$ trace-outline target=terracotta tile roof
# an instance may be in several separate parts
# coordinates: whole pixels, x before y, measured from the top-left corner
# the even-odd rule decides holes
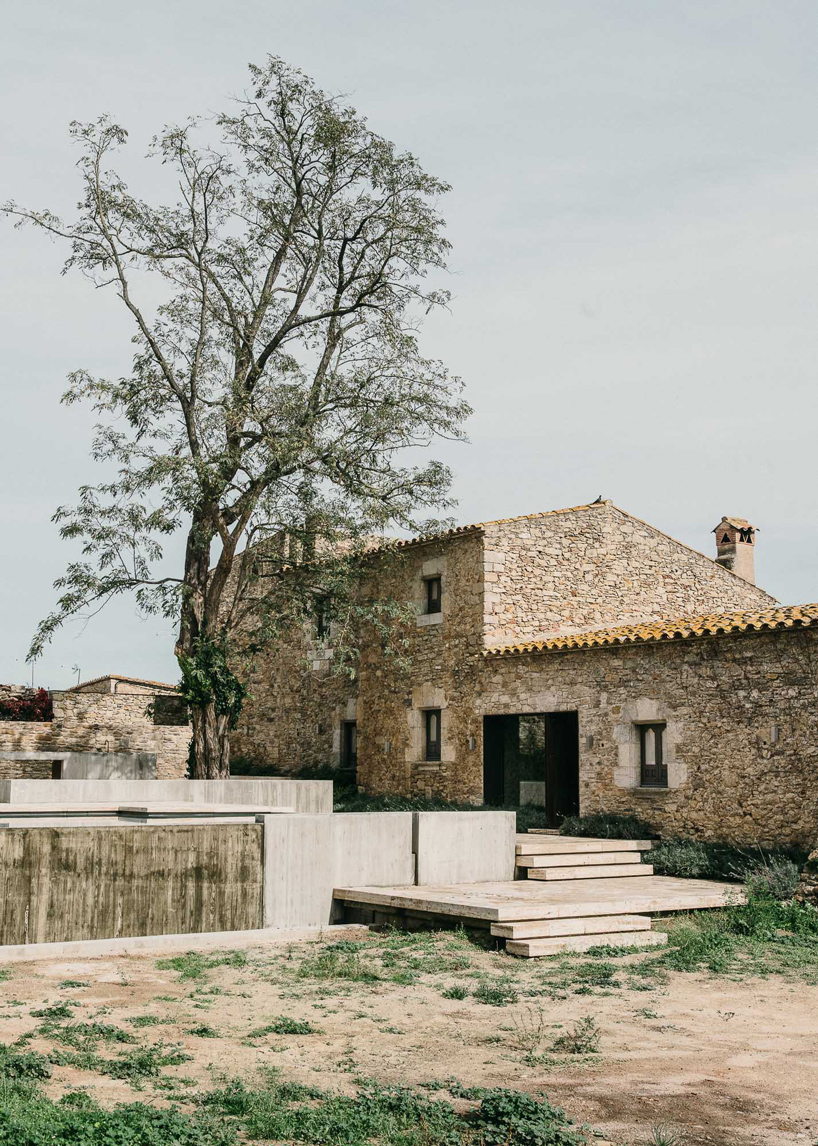
[[[502,646],[486,650],[484,656],[495,657],[564,650],[579,650],[651,642],[808,627],[818,625],[818,603],[754,611],[746,611],[689,616],[670,620],[660,620],[581,633],[557,636],[541,640]]]
[[[79,682],[81,683],[63,691],[72,691],[81,690],[91,684],[98,683],[105,680],[112,680],[156,687],[167,690],[177,691],[177,685],[158,681],[115,674],[103,674],[100,676]]]

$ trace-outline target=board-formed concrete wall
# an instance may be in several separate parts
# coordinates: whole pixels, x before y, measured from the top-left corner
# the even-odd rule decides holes
[[[413,846],[417,859],[416,880],[418,884],[449,884],[488,881],[506,881],[514,879],[516,819],[515,812],[453,811],[413,812]]]
[[[260,928],[262,915],[262,826],[253,823],[201,826],[155,826],[48,828],[25,828],[0,831],[0,945]]]
[[[278,815],[264,817],[264,927],[279,927],[322,925],[332,922],[334,888],[346,885],[404,885],[413,883],[415,866],[412,848],[412,812],[387,813],[343,813],[330,815]]]
[[[250,804],[273,807],[291,807],[300,812],[331,812],[333,805],[333,781],[294,780],[277,777],[249,777],[223,780],[0,780],[0,804],[62,803],[68,805],[80,802],[93,802],[119,804],[144,801],[231,804]]]

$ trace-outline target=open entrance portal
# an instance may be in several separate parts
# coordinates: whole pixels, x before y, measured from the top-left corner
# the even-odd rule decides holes
[[[579,813],[579,767],[578,712],[565,712],[484,716],[484,803],[491,805],[531,803],[545,806],[549,826],[558,826],[566,816],[575,815]]]

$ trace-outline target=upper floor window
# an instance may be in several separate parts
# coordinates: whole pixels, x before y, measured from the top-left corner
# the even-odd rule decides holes
[[[644,787],[667,787],[668,781],[665,746],[666,736],[666,724],[661,723],[639,725],[640,745],[640,785]]]
[[[425,723],[425,761],[440,761],[441,757],[441,709],[430,709],[424,711]]]
[[[314,619],[316,635],[320,641],[329,635],[330,620],[329,615],[329,604],[326,598],[322,597],[315,598]]]
[[[426,579],[425,584],[426,597],[425,602],[426,607],[425,610],[427,614],[437,614],[441,612],[442,581],[440,575]]]

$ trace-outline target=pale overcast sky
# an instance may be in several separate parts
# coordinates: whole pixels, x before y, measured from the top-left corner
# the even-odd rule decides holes
[[[246,84],[246,64],[273,52],[312,75],[326,89],[345,93],[373,126],[454,186],[443,206],[452,242],[453,306],[426,327],[425,347],[464,377],[473,414],[470,445],[439,450],[455,469],[461,522],[584,503],[600,494],[709,555],[715,550],[711,531],[723,513],[748,517],[760,527],[757,581],[785,603],[818,601],[818,496],[814,474],[818,276],[818,153],[816,145],[818,14],[813,0],[660,0],[242,0],[241,5],[204,0],[11,1],[5,6],[0,61],[1,197],[68,211],[78,195],[67,123],[109,112],[131,132],[129,175],[134,189],[150,189],[152,172],[135,162],[162,124],[220,107]],[[76,276],[59,277],[63,253],[40,235],[0,224],[2,514],[0,682],[27,680],[26,649],[36,623],[54,602],[51,584],[72,554],[49,520],[55,507],[98,478],[88,455],[91,414],[58,405],[68,371],[81,366],[101,374],[128,370],[130,330],[115,301]],[[37,683],[64,688],[76,662],[84,679],[110,671],[175,681],[172,627],[122,604],[60,633],[36,670]]]

